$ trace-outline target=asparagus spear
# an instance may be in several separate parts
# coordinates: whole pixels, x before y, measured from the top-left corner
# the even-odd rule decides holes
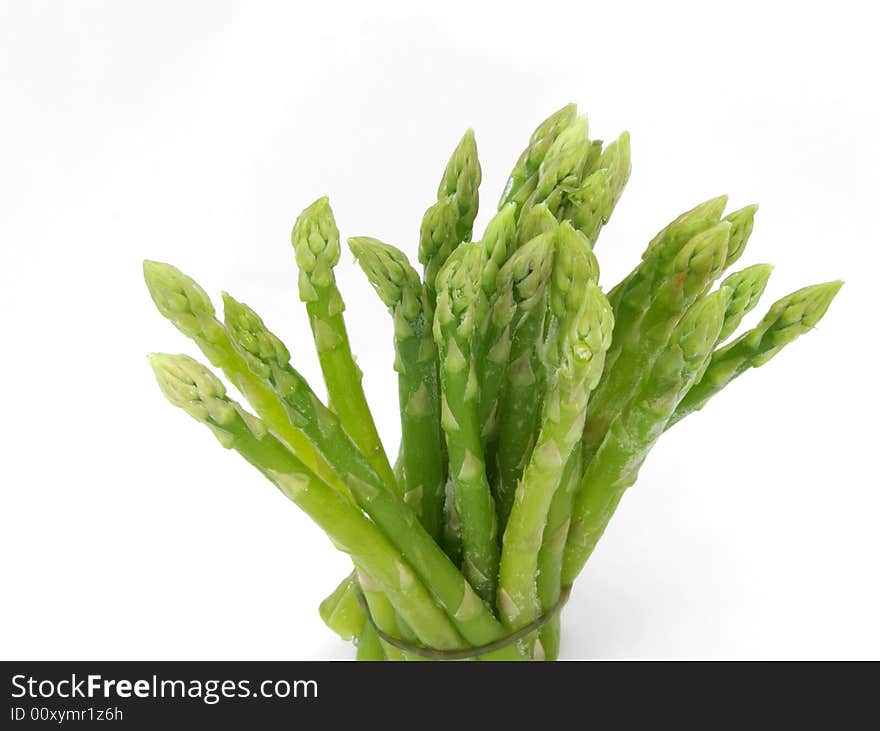
[[[482,645],[497,640],[503,633],[502,627],[421,524],[412,509],[394,492],[389,489],[343,429],[336,415],[323,405],[304,380],[290,365],[288,351],[251,309],[225,294],[227,328],[233,342],[243,355],[252,370],[270,383],[283,401],[291,416],[309,437],[344,481],[354,499],[413,567],[468,642],[474,645]],[[501,654],[509,659],[517,658],[515,649],[506,648]]]
[[[773,304],[768,312],[759,324],[729,344],[713,352],[708,367],[700,380],[688,391],[670,419],[670,427],[692,412],[700,409],[719,391],[736,378],[749,369],[763,365],[797,337],[813,328],[821,320],[843,283],[839,280],[811,286],[792,293]]]
[[[645,295],[640,293],[634,299],[640,312],[639,320],[629,320],[631,329],[621,329],[615,320],[615,332],[611,350],[616,351],[617,358],[609,372],[607,367],[591,401],[591,414],[584,432],[585,454],[588,461],[598,448],[621,405],[627,403],[650,371],[654,360],[663,352],[671,332],[686,310],[711,284],[724,269],[731,223],[720,222],[691,237],[683,247],[669,249],[665,243],[657,247],[649,289],[647,307],[640,304]],[[631,315],[629,295],[624,295],[619,310],[622,315]]]
[[[499,209],[512,202],[519,208],[528,198],[536,187],[539,169],[548,151],[562,132],[573,123],[577,116],[577,109],[574,104],[570,104],[557,111],[541,123],[532,134],[528,145],[518,159],[509,177],[498,205]]]
[[[756,264],[728,276],[721,285],[731,290],[731,298],[725,313],[724,322],[719,337],[719,342],[726,340],[737,328],[745,315],[749,313],[757,304],[763,293],[773,268],[771,264]]]
[[[552,270],[552,253],[558,233],[554,231],[540,235],[522,249],[523,255],[513,260],[508,274],[515,280],[511,290],[515,311],[510,320],[510,350],[507,363],[504,367],[496,428],[489,422],[488,433],[492,434],[497,428],[497,449],[495,455],[494,485],[499,523],[503,530],[513,502],[516,486],[529,457],[538,426],[545,372],[541,349],[547,310],[547,276]],[[566,235],[576,234],[566,222]]]
[[[604,364],[604,353],[610,344],[613,323],[610,306],[598,286],[583,275],[569,279],[566,293],[562,298],[574,312],[565,312],[561,318],[561,331],[558,336],[561,353],[557,361],[556,381],[549,392],[544,409],[542,427],[530,460],[523,474],[504,533],[499,576],[498,604],[502,619],[510,629],[517,629],[535,620],[542,613],[536,583],[539,553],[550,504],[559,485],[563,469],[582,433],[588,396],[597,383]],[[569,314],[574,322],[565,322]]]
[[[425,293],[420,278],[401,251],[373,239],[361,237],[349,239],[349,246],[377,293],[394,317],[395,368],[397,372],[401,423],[401,447],[404,499],[411,505],[435,541],[441,534],[445,483],[445,465],[439,415],[439,388],[436,363],[436,347],[432,336],[433,308]]]
[[[144,261],[143,266],[144,278],[151,296],[161,314],[171,321],[182,333],[192,339],[212,364],[221,370],[245,397],[274,434],[284,441],[308,467],[339,488],[343,487],[303,433],[291,424],[282,403],[269,387],[251,373],[246,364],[233,347],[224,326],[216,319],[214,307],[205,291],[193,280],[171,265],[153,261]]]
[[[423,218],[420,234],[419,261],[424,265],[424,284],[432,302],[436,296],[435,281],[440,270],[455,248],[464,241],[470,240],[474,221],[478,211],[479,201],[478,190],[481,179],[481,172],[473,130],[468,130],[455,149],[445,170],[437,194],[438,202],[430,207]]]
[[[390,488],[397,491],[397,483],[375,426],[361,383],[362,375],[352,355],[343,316],[344,304],[336,285],[333,269],[340,256],[339,235],[328,200],[324,196],[303,211],[294,225],[291,236],[299,272],[299,296],[306,306],[317,352],[332,409],[336,412],[345,430],[367,457],[371,465]]]
[[[542,202],[557,217],[564,212],[567,201],[566,194],[576,189],[587,162],[592,146],[587,136],[588,126],[586,117],[577,117],[558,136],[549,149],[539,168],[535,188],[523,205],[522,212]]]
[[[731,293],[727,288],[721,288],[698,300],[679,321],[661,354],[654,363],[647,378],[642,380],[635,395],[614,418],[601,445],[587,465],[577,491],[568,537],[564,552],[561,578],[563,586],[572,583],[593,550],[625,489],[634,483],[642,463],[653,445],[662,433],[677,404],[693,383],[710,355],[723,323],[724,316]]]
[[[542,611],[547,612],[559,602],[561,594],[561,573],[564,549],[568,534],[575,494],[583,469],[583,445],[578,443],[573,450],[562,472],[559,486],[553,496],[548,513],[538,560],[537,589]],[[558,658],[560,637],[560,615],[558,612],[542,629],[539,637],[542,649],[546,658],[551,660]]]
[[[224,447],[234,449],[278,487],[282,493],[304,510],[327,534],[337,548],[349,554],[356,566],[376,584],[424,643],[432,647],[453,649],[463,645],[462,639],[415,573],[378,528],[345,498],[322,482],[268,430],[265,424],[228,398],[221,382],[205,367],[188,356],[151,355],[151,364],[163,393],[170,402],[209,427]]]
[[[438,295],[434,326],[434,336],[439,348],[442,391],[442,425],[446,438],[450,477],[453,483],[455,504],[461,523],[464,574],[479,596],[491,605],[494,601],[495,586],[498,564],[497,525],[492,497],[486,475],[478,415],[476,363],[472,357],[479,301],[483,296],[481,277],[482,249],[477,243],[459,246],[450,257],[437,279]]]
[[[552,232],[534,238],[527,244],[516,251],[498,273],[496,296],[486,321],[487,325],[482,344],[483,357],[478,365],[479,382],[480,386],[478,411],[481,436],[484,444],[491,442],[497,435],[498,402],[510,356],[511,333],[519,330],[522,321],[542,300],[552,269],[554,236]]]

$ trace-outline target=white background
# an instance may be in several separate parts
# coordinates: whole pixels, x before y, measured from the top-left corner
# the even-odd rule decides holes
[[[696,3],[331,3],[125,2],[0,2],[0,311],[3,385],[0,646],[4,658],[345,658],[353,652],[320,624],[316,605],[346,571],[347,562],[311,523],[235,455],[160,397],[144,356],[150,350],[197,353],[154,309],[141,280],[144,257],[174,262],[216,296],[224,288],[253,305],[292,348],[296,365],[317,384],[320,379],[304,314],[297,296],[289,230],[300,209],[327,192],[344,236],[370,234],[415,252],[419,224],[453,145],[468,126],[475,128],[485,177],[481,231],[513,162],[538,121],[569,100],[590,113],[592,136],[607,139],[631,130],[634,175],[598,249],[606,285],[630,270],[651,235],[680,211],[725,191],[734,207],[761,202],[757,228],[743,263],[776,263],[764,305],[801,285],[841,277],[847,283],[822,325],[763,369],[749,374],[661,440],[580,580],[565,614],[565,658],[879,658],[877,419],[878,128],[876,26],[857,3]],[[351,336],[384,440],[393,454],[398,437],[390,320],[346,252],[338,270]]]

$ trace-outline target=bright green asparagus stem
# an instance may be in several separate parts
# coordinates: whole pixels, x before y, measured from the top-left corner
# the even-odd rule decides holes
[[[399,250],[373,239],[361,237],[349,239],[349,246],[380,298],[392,313],[394,320],[395,369],[398,374],[399,403],[401,420],[401,450],[403,469],[403,494],[433,538],[438,539],[442,530],[445,472],[443,441],[440,425],[439,387],[436,360],[436,348],[432,334],[433,308],[425,293],[419,276]]]
[[[564,468],[559,486],[553,496],[548,513],[538,562],[537,589],[543,612],[547,612],[558,603],[561,595],[561,574],[564,550],[570,523],[570,519],[576,491],[583,469],[583,445],[576,445]],[[560,639],[560,614],[556,614],[554,618],[543,627],[539,638],[546,658],[552,660],[558,658]]]
[[[305,435],[291,424],[283,405],[271,389],[250,372],[246,364],[233,347],[224,326],[216,319],[214,307],[205,291],[193,280],[171,265],[152,261],[145,261],[143,265],[144,277],[151,296],[160,312],[185,335],[192,339],[212,364],[221,370],[244,396],[275,435],[284,441],[308,467],[335,486],[343,488]]]
[[[506,373],[510,353],[511,333],[519,328],[520,322],[542,300],[552,269],[554,236],[552,231],[545,235],[537,236],[515,252],[500,270],[497,278],[495,298],[486,321],[487,325],[482,344],[483,356],[478,363],[479,397],[478,414],[482,440],[485,445],[494,440],[497,435],[499,397]]]
[[[724,319],[724,323],[719,336],[719,342],[726,340],[737,328],[745,315],[749,313],[757,304],[764,291],[773,267],[769,264],[757,264],[732,274],[722,281],[721,286],[727,287],[732,293]]]
[[[289,364],[289,355],[285,347],[265,326],[258,316],[246,306],[225,295],[227,328],[233,343],[242,353],[251,369],[269,382],[282,399],[291,416],[311,439],[344,481],[355,500],[410,563],[470,644],[479,645],[498,640],[503,630],[489,610],[476,596],[461,574],[420,523],[416,514],[396,493],[390,491],[341,427],[338,418],[321,403],[304,380]],[[515,649],[508,648],[500,654],[510,659],[517,658]]]
[[[454,489],[455,504],[461,523],[464,574],[479,596],[491,605],[494,601],[498,562],[497,526],[493,502],[486,474],[478,417],[478,385],[475,360],[472,356],[477,325],[476,316],[483,293],[481,279],[482,249],[479,244],[467,244],[459,247],[448,260],[437,279],[438,295],[434,326],[434,336],[439,348],[442,391],[442,425],[446,438],[450,474]]]
[[[551,501],[560,483],[564,467],[582,434],[589,393],[598,382],[604,363],[604,354],[610,344],[613,320],[610,306],[598,286],[583,276],[569,279],[568,291],[562,299],[570,303],[575,312],[562,314],[558,339],[559,356],[555,358],[556,381],[552,386],[544,406],[542,426],[534,450],[520,482],[504,533],[499,576],[498,608],[502,619],[508,627],[515,630],[535,620],[542,612],[536,582],[539,554]],[[569,313],[574,321],[567,322]]]
[[[529,144],[519,157],[508,179],[498,206],[499,210],[511,201],[519,208],[530,196],[537,185],[539,169],[548,152],[560,134],[576,120],[578,110],[574,104],[569,104],[551,115],[538,126],[530,137]]]
[[[299,269],[299,294],[306,307],[331,407],[338,416],[345,430],[367,457],[371,465],[391,489],[398,490],[395,478],[377,431],[362,386],[362,374],[352,355],[343,316],[344,304],[336,285],[333,269],[340,256],[339,234],[327,197],[318,200],[302,212],[292,229],[292,240]]]
[[[454,151],[446,168],[438,190],[437,203],[430,207],[423,218],[420,234],[419,261],[424,265],[424,282],[430,300],[434,301],[436,294],[436,277],[450,255],[461,242],[470,240],[474,221],[478,211],[479,203],[478,189],[481,181],[481,172],[473,130],[468,130]]]
[[[727,345],[712,353],[711,361],[701,379],[690,390],[675,410],[669,425],[673,425],[692,412],[700,409],[719,391],[747,370],[765,364],[788,344],[804,333],[810,330],[821,320],[843,283],[839,280],[807,287],[790,294],[773,304],[768,312],[758,325]]]
[[[631,292],[624,295],[615,315],[631,316],[634,309],[641,314],[629,330],[619,328],[616,321],[612,348],[618,356],[615,362],[606,364],[606,370],[591,400],[591,414],[584,432],[585,454],[588,461],[601,444],[610,425],[623,404],[627,403],[638,389],[641,381],[648,377],[654,361],[663,351],[674,327],[688,308],[712,283],[723,272],[731,226],[730,222],[720,222],[691,237],[683,246],[670,249],[663,243],[654,252],[655,270],[646,293],[638,292],[630,299]],[[647,305],[642,304],[647,296]]]
[[[661,354],[655,361],[648,376],[640,381],[638,390],[629,403],[621,404],[601,445],[587,465],[577,492],[567,542],[564,553],[561,580],[563,585],[571,584],[584,565],[605,528],[625,489],[634,483],[642,463],[653,445],[662,433],[677,404],[691,386],[708,359],[721,328],[730,293],[725,287],[699,299],[679,321]]]
[[[337,548],[349,554],[357,567],[372,579],[422,641],[431,647],[448,648],[462,647],[462,640],[448,619],[410,567],[377,527],[344,497],[321,481],[277,439],[269,433],[264,423],[227,398],[223,384],[204,366],[185,356],[153,355],[151,362],[161,389],[169,401],[209,427],[224,447],[234,449],[275,484],[284,494],[306,512],[326,533]]]
[[[492,437],[497,432],[497,446],[493,474],[499,524],[503,530],[512,505],[517,483],[528,460],[537,432],[545,378],[542,346],[547,309],[547,287],[552,267],[554,245],[558,231],[542,234],[520,249],[503,273],[513,279],[511,302],[515,309],[510,318],[510,341],[508,361],[504,366],[496,427],[492,421],[492,414],[486,417],[484,432]],[[563,224],[567,231],[576,234],[568,224]]]
[[[323,600],[319,607],[319,614],[326,625],[344,640],[352,640],[360,636],[366,623],[366,617],[357,600],[355,586],[356,574],[352,573],[343,580],[334,591]]]

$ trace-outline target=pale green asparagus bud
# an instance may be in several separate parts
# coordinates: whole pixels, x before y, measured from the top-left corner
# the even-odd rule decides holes
[[[573,104],[569,104],[556,112],[541,123],[534,131],[526,148],[521,154],[509,177],[499,204],[499,209],[510,202],[516,203],[519,208],[532,193],[537,182],[538,171],[548,151],[562,132],[573,123],[577,116],[577,107]]]
[[[193,280],[171,265],[153,261],[145,261],[143,265],[144,276],[150,295],[162,315],[168,319],[184,334],[194,340],[213,364],[219,367],[229,359],[230,351],[226,334],[222,325],[216,317],[214,307],[205,291]]]
[[[822,284],[810,286],[797,291],[774,303],[758,325],[727,345],[715,351],[707,368],[699,382],[693,386],[678,406],[670,424],[674,424],[688,414],[703,407],[716,393],[747,370],[765,364],[786,346],[802,334],[809,331],[821,320],[843,283],[839,280]]]
[[[630,137],[628,132],[623,132],[617,139],[605,148],[596,164],[597,169],[606,169],[609,178],[610,206],[604,218],[606,223],[618,201],[629,178],[631,171]]]
[[[757,304],[764,291],[773,267],[769,264],[757,264],[730,275],[722,282],[722,286],[728,287],[731,291],[732,295],[725,314],[724,322],[719,337],[719,342],[726,340],[737,328],[745,315],[749,313]]]
[[[586,117],[579,117],[564,130],[554,142],[540,166],[535,190],[525,205],[530,207],[539,203],[545,203],[555,215],[561,211],[566,201],[564,194],[575,189],[585,165],[591,146],[588,136],[588,123]]]
[[[578,303],[584,300],[584,288],[588,282],[598,282],[599,267],[588,238],[581,232],[574,229],[570,223],[566,221],[557,227],[552,272],[552,286],[550,292],[550,304],[552,313],[558,318],[568,316],[579,316]]]
[[[386,307],[395,312],[399,309],[402,317],[408,321],[416,320],[422,313],[422,285],[420,277],[400,250],[369,237],[353,237],[348,239],[350,249],[366,275],[370,283]]]
[[[446,168],[438,190],[438,202],[428,209],[423,218],[420,231],[419,260],[424,265],[424,281],[431,301],[435,296],[435,281],[438,273],[450,255],[460,243],[471,239],[473,223],[478,211],[479,203],[478,189],[481,181],[481,172],[473,132],[468,130],[454,151]]]
[[[753,204],[732,213],[723,219],[731,224],[731,230],[728,248],[726,267],[730,266],[740,258],[746,247],[754,226],[754,217],[759,206]]]
[[[541,234],[551,231],[555,231],[559,223],[556,218],[547,206],[542,203],[523,211],[517,226],[517,245],[522,246]]]
[[[453,199],[456,204],[458,215],[456,226],[456,235],[459,241],[470,241],[473,223],[479,209],[479,196],[478,191],[481,180],[481,169],[473,130],[468,129],[455,149],[445,170],[438,189],[438,200],[448,197]]]
[[[486,228],[481,243],[484,249],[483,284],[484,291],[489,298],[493,298],[497,291],[497,284],[498,272],[513,253],[516,243],[516,206],[511,203],[500,208],[498,212],[490,221]]]
[[[588,176],[583,182],[579,188],[569,195],[568,217],[575,228],[585,234],[594,245],[602,227],[607,221],[613,206],[612,189],[611,185],[612,181],[609,171],[605,169],[600,169]]]
[[[296,221],[292,233],[292,241],[299,270],[299,291],[301,300],[306,303],[316,301],[319,296],[316,290],[336,285],[333,269],[338,262],[340,255],[339,233],[327,197],[322,197],[303,211]]]

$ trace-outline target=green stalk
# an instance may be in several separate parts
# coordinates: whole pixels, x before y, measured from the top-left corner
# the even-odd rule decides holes
[[[497,278],[495,298],[486,321],[486,330],[483,336],[481,349],[484,354],[477,363],[480,388],[478,411],[481,437],[485,446],[496,439],[498,428],[498,405],[510,358],[511,333],[519,329],[521,321],[541,301],[552,271],[554,234],[551,230],[547,235],[537,236],[514,253],[500,270]],[[553,231],[557,227],[554,220]]]
[[[401,423],[401,455],[403,470],[403,495],[433,538],[438,539],[442,531],[445,478],[445,460],[440,423],[440,402],[435,343],[432,334],[433,308],[425,293],[419,276],[399,250],[373,239],[362,237],[349,239],[349,246],[380,298],[392,313],[394,320],[395,369],[398,374],[398,386]]]
[[[683,246],[658,246],[654,254],[653,272],[645,292],[624,294],[617,311],[631,327],[620,326],[616,319],[611,351],[616,352],[617,358],[614,363],[607,363],[603,376],[591,400],[591,413],[583,436],[588,461],[599,447],[622,405],[627,403],[651,371],[652,364],[663,353],[672,331],[692,303],[707,289],[724,269],[731,223],[720,222],[689,238]],[[632,319],[634,309],[640,314],[637,320]]]
[[[689,414],[702,408],[711,398],[728,384],[748,370],[765,364],[786,346],[802,334],[812,329],[821,320],[843,283],[839,280],[807,287],[790,294],[773,304],[768,312],[759,324],[729,344],[715,351],[702,377],[687,393],[673,414],[668,426],[673,425]]]
[[[143,266],[144,278],[151,296],[161,314],[186,336],[193,340],[212,365],[222,370],[231,383],[241,392],[274,434],[288,445],[293,452],[312,470],[339,489],[344,488],[304,434],[291,424],[283,405],[272,390],[251,373],[243,359],[235,350],[222,323],[216,318],[214,307],[205,291],[193,280],[171,265],[153,261],[144,261]]]
[[[538,560],[537,589],[543,612],[547,612],[559,602],[561,594],[561,574],[564,550],[569,528],[575,493],[582,473],[583,461],[582,457],[583,449],[582,445],[576,445],[564,467],[559,486],[553,496],[548,513]],[[541,629],[540,640],[543,652],[547,659],[556,659],[559,653],[560,635],[560,614],[558,614]]]
[[[582,434],[588,397],[598,381],[604,364],[604,354],[611,342],[612,318],[610,306],[598,286],[585,275],[573,277],[569,274],[568,291],[561,299],[568,300],[574,312],[562,312],[558,337],[559,356],[553,359],[557,377],[544,406],[542,427],[530,460],[519,485],[504,534],[499,577],[498,605],[502,619],[511,630],[519,629],[538,618],[542,612],[536,581],[540,550],[551,502],[559,486],[564,467]]]
[[[365,455],[378,474],[392,490],[399,490],[397,483],[380,439],[362,387],[362,374],[355,362],[351,350],[343,316],[344,304],[336,285],[333,269],[340,256],[339,235],[327,197],[320,199],[304,210],[295,223],[291,236],[299,269],[299,294],[306,307],[320,364],[332,409],[338,416],[345,430]]]
[[[507,310],[503,315],[509,323],[509,348],[506,360],[491,364],[498,374],[490,373],[492,378],[500,378],[496,413],[482,413],[483,429],[489,440],[497,436],[497,446],[494,457],[494,486],[499,522],[503,528],[512,505],[516,484],[528,458],[535,434],[540,407],[542,380],[544,376],[541,349],[547,306],[547,288],[552,270],[553,252],[557,232],[553,230],[537,237],[521,248],[502,271],[505,280],[502,285],[509,294],[508,300],[497,305]],[[494,384],[483,402],[490,405]]]
[[[224,447],[234,449],[278,487],[281,492],[307,513],[329,537],[336,548],[350,555],[356,567],[369,576],[424,643],[432,647],[448,649],[459,648],[463,644],[459,634],[409,565],[378,528],[344,497],[321,481],[267,429],[265,424],[228,398],[221,382],[207,368],[186,356],[152,355],[151,362],[162,392],[170,402],[209,427]]]
[[[578,488],[572,513],[572,519],[564,552],[561,579],[562,585],[571,584],[586,562],[605,528],[625,489],[634,483],[641,465],[653,445],[662,433],[677,404],[699,375],[710,355],[721,328],[730,294],[729,289],[723,288],[701,298],[689,308],[674,329],[663,351],[655,361],[647,377],[642,380],[634,397],[625,405],[619,404],[620,411],[612,421],[605,438],[587,465]]]
[[[482,248],[477,244],[467,244],[458,247],[448,260],[437,279],[438,296],[434,325],[434,336],[439,348],[442,392],[442,425],[446,438],[450,475],[453,485],[456,511],[460,516],[464,574],[479,596],[490,605],[494,603],[498,564],[497,524],[492,497],[487,479],[481,442],[478,412],[476,363],[472,356],[476,330],[476,314],[479,309],[479,299],[483,297],[481,278]]]
[[[486,606],[476,597],[464,578],[420,523],[416,514],[397,494],[388,488],[342,428],[336,415],[323,405],[302,377],[289,365],[289,354],[283,344],[265,326],[258,316],[246,306],[225,295],[227,328],[234,344],[245,357],[249,367],[269,383],[282,399],[291,416],[311,439],[347,486],[353,498],[410,563],[470,644],[481,645],[494,641],[503,634],[501,626]],[[515,657],[515,649],[504,653],[509,658]]]

